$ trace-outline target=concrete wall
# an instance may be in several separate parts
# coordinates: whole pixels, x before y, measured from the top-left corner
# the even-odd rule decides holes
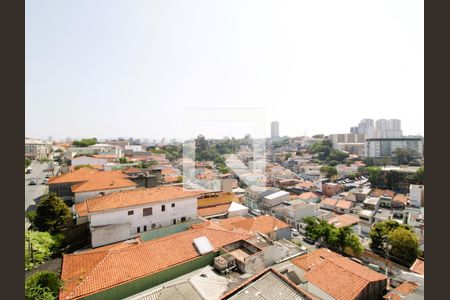
[[[105,226],[93,228],[91,226],[91,239],[92,247],[97,247],[110,244],[117,242],[126,240],[131,238],[130,231],[130,224],[117,224],[113,225]]]
[[[127,223],[131,224],[130,233],[132,235],[137,233],[137,228],[140,227],[140,232],[144,232],[144,226],[147,226],[147,230],[152,230],[152,224],[155,224],[155,228],[162,226],[173,225],[173,220],[180,222],[181,218],[185,217],[187,221],[192,220],[197,218],[197,201],[196,197],[188,197],[190,198],[178,199],[169,201],[154,203],[146,205],[142,205],[96,213],[90,215],[90,222],[92,227],[116,224],[123,224]],[[153,208],[152,215],[147,216],[143,216],[143,208]],[[128,215],[128,211],[134,210],[132,215]],[[161,206],[165,204],[165,211],[162,211]],[[170,207],[173,202],[176,207]]]
[[[88,156],[79,156],[81,157],[76,157],[71,159],[71,166],[74,167],[78,165],[104,165],[108,162],[107,161],[106,159],[90,157]]]
[[[115,189],[103,190],[93,191],[85,192],[81,192],[75,193],[75,195],[74,199],[75,203],[79,203],[87,200],[88,199],[93,198],[99,196],[103,193],[106,195],[111,193],[120,191],[131,190],[137,188],[134,186],[130,187],[127,187]]]

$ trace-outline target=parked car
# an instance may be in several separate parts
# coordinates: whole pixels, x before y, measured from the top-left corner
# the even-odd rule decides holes
[[[29,185],[36,185],[37,184],[36,180],[30,180]]]
[[[298,230],[294,228],[293,229],[292,227],[291,232],[293,236],[298,236],[299,234]]]
[[[256,216],[258,216],[262,215],[262,212],[258,209],[251,209],[250,212],[250,214],[252,214]]]
[[[315,240],[309,237],[305,237],[304,236],[303,241],[309,244],[313,245],[315,244]]]

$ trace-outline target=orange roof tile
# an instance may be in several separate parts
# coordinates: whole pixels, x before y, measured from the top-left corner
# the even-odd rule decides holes
[[[322,248],[296,258],[292,260],[293,264],[305,271],[304,277],[309,281],[333,297],[338,300],[355,299],[361,291],[371,282],[388,279],[386,277],[372,270],[334,252],[326,248]]]
[[[110,210],[110,209],[123,208],[133,206],[166,201],[196,196],[201,194],[204,192],[200,191],[186,190],[181,187],[171,186],[158,186],[160,187],[148,188],[140,188],[131,190],[116,192],[106,195],[93,198],[86,200],[86,208],[88,213]],[[84,207],[80,205],[74,208],[84,210]]]
[[[336,207],[344,209],[348,209],[352,207],[353,206],[353,202],[351,201],[344,200],[340,200],[336,203]]]
[[[130,177],[120,171],[101,171],[91,168],[81,168],[74,171],[50,178],[47,184],[73,184],[71,188],[73,192],[82,192],[113,189],[136,186],[137,184],[126,178]]]
[[[308,192],[300,194],[298,198],[302,199],[303,200],[308,200],[314,198],[318,198],[320,197],[316,194],[312,192]]]
[[[267,215],[263,215],[265,216],[260,216],[251,218],[247,218],[243,220],[235,222],[229,224],[235,229],[239,228],[251,234],[258,232],[265,234],[270,233],[276,230],[286,228],[290,226],[274,217]]]
[[[424,260],[417,258],[411,267],[410,270],[414,272],[419,274],[424,275]]]
[[[128,174],[139,173],[143,172],[142,170],[134,167],[130,167],[122,171],[123,173]]]
[[[393,201],[402,203],[406,205],[408,200],[408,197],[406,195],[402,194],[396,194],[393,199]]]
[[[355,224],[356,224],[359,222],[359,218],[356,216],[348,214],[345,214],[341,215],[336,215],[328,220],[328,223],[338,228],[349,226]]]
[[[392,198],[393,196],[394,198],[395,193],[394,191],[386,189],[386,190],[379,189],[375,189],[371,192],[371,196],[373,197],[377,197],[384,196],[384,195]]]
[[[336,205],[338,201],[337,199],[329,198],[324,198],[320,203],[324,205],[335,206],[336,206]]]
[[[198,210],[198,215],[205,217],[220,214],[227,213],[229,208],[231,204],[224,204],[222,205],[218,205],[210,207],[200,208]]]
[[[415,290],[419,287],[418,283],[406,281],[390,292],[383,297],[384,299],[393,300],[398,300],[405,299],[407,295],[414,291]]]
[[[193,239],[203,236],[207,237],[216,252],[220,247],[239,240],[251,238],[249,235],[210,228],[201,228],[186,231],[158,239],[149,241],[123,248],[108,248],[103,251],[92,251],[84,253],[64,255],[63,260],[61,276],[64,286],[60,293],[60,300],[79,299],[114,287],[118,285],[123,284],[151,275],[196,258],[200,257],[193,244]]]

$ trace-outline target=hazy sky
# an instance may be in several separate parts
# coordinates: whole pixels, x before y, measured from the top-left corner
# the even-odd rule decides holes
[[[404,134],[424,134],[424,15],[423,1],[410,0],[364,1],[290,1],[202,0],[121,1],[105,0],[88,1],[74,0],[32,1],[26,0],[26,136],[46,138],[50,136],[59,138],[88,136],[111,137],[183,138],[183,119],[187,108],[255,108],[265,111],[262,115],[269,137],[271,120],[280,121],[280,134],[294,136],[321,133],[346,133],[363,118],[401,118]],[[243,136],[253,125],[237,126],[230,121],[197,125],[197,130],[208,137]],[[221,112],[217,109],[217,118],[222,119]]]

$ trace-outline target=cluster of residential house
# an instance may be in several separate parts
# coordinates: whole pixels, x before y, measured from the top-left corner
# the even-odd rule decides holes
[[[418,260],[412,267],[389,281],[386,276],[357,261],[323,248],[309,252],[292,242],[292,228],[304,233],[304,218],[313,216],[338,227],[350,226],[356,234],[367,235],[375,222],[390,219],[411,225],[422,242],[424,230],[424,186],[411,185],[408,194],[399,194],[392,191],[372,189],[364,177],[350,179],[344,176],[335,183],[321,177],[320,166],[315,165],[305,156],[279,162],[258,159],[250,165],[246,161],[253,156],[250,150],[244,148],[236,155],[229,155],[226,160],[231,174],[219,174],[212,162],[197,162],[184,158],[171,164],[163,154],[152,154],[137,146],[97,144],[86,148],[67,148],[63,155],[71,164],[63,173],[48,180],[49,190],[72,202],[71,210],[76,224],[89,227],[91,247],[63,256],[61,278],[64,283],[59,299],[183,299],[253,299],[263,295],[270,299],[395,299],[423,293],[423,260]],[[208,186],[188,189],[177,183],[185,165],[195,166],[192,176],[201,181],[219,180],[219,190]],[[356,163],[348,167],[340,167],[343,176],[361,164]],[[154,162],[151,167],[140,169],[139,162]],[[128,162],[124,164],[119,163],[119,157],[126,157]],[[245,182],[244,188],[239,187],[239,181]]]

